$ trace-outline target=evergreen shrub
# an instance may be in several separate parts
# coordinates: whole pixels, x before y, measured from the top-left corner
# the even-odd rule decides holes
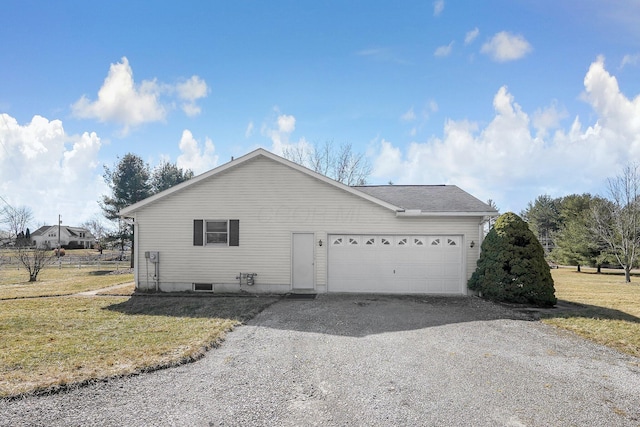
[[[509,212],[500,216],[482,243],[480,257],[477,262],[477,267],[468,283],[469,289],[480,292],[481,296],[490,300],[542,306],[552,306],[556,304],[555,289],[549,266],[545,259],[543,248],[526,223],[516,214]]]

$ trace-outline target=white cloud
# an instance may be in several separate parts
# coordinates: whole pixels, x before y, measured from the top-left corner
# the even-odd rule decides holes
[[[435,2],[434,0],[433,7],[434,7],[433,12],[434,16],[440,16],[444,9],[445,3],[444,5],[444,0],[436,0]]]
[[[6,114],[0,114],[0,195],[13,206],[27,206],[34,212],[34,224],[30,224],[31,229],[42,223],[55,224],[60,213],[64,224],[77,225],[99,213],[100,209],[97,202],[102,194],[106,194],[107,188],[102,179],[102,167],[97,158],[102,145],[100,138],[94,133],[85,132],[81,135],[67,135],[60,120],[49,120],[36,114],[29,123],[22,125],[14,118]]]
[[[394,51],[388,48],[368,48],[356,52],[356,55],[369,58],[381,62],[388,62],[406,65],[410,62],[396,55]]]
[[[205,142],[202,146],[193,136],[191,131],[185,129],[182,134],[179,144],[179,148],[182,154],[177,157],[176,165],[180,168],[185,169],[191,169],[196,175],[207,171],[217,166],[219,157],[215,152],[215,146],[210,138],[205,138]]]
[[[472,30],[466,33],[464,41],[464,44],[467,45],[471,43],[476,39],[479,34],[479,30],[477,27]]]
[[[624,55],[619,68],[623,68],[628,65],[636,65],[640,64],[640,53],[636,54],[632,55],[628,54]]]
[[[445,120],[442,137],[433,137],[423,142],[413,142],[404,150],[384,140],[379,144],[375,159],[373,176],[384,182],[391,180],[396,183],[456,184],[482,199],[494,198],[502,209],[523,209],[528,201],[543,193],[559,196],[576,192],[597,192],[605,184],[606,178],[616,174],[625,163],[640,160],[640,96],[630,99],[620,92],[616,79],[605,70],[603,60],[600,58],[592,64],[584,79],[585,92],[584,98],[592,107],[597,117],[595,122],[585,127],[577,116],[567,129],[562,129],[560,121],[567,114],[555,104],[535,112],[532,120],[505,87],[500,88],[494,96],[493,104],[495,113],[493,119],[483,127],[471,120]]]
[[[295,124],[296,120],[294,116],[290,115],[283,115],[278,116],[277,122],[278,124],[278,132],[285,134],[291,134],[295,129]]]
[[[186,81],[176,85],[176,90],[179,98],[184,101],[181,106],[184,112],[189,116],[195,116],[201,112],[201,108],[195,103],[198,99],[206,97],[209,91],[209,89],[205,81],[195,75]]]
[[[410,122],[415,120],[416,119],[416,115],[412,106],[410,109],[401,116],[401,120],[405,122]]]
[[[134,82],[132,70],[126,57],[122,57],[122,62],[111,65],[108,75],[98,93],[98,99],[93,102],[83,95],[72,107],[73,114],[81,118],[95,118],[102,122],[114,122],[124,125],[126,133],[130,126],[135,126],[147,122],[163,120],[166,115],[166,108],[159,103],[160,88],[155,80],[150,81],[146,80],[137,86]]]
[[[84,95],[72,106],[72,113],[78,118],[96,119],[102,122],[112,122],[123,126],[122,133],[126,134],[133,127],[146,123],[160,121],[165,119],[170,106],[161,101],[161,95],[166,94],[170,95],[175,93],[182,103],[181,107],[187,115],[192,116],[200,114],[200,107],[196,104],[197,100],[206,96],[209,90],[204,80],[196,76],[176,85],[164,84],[159,83],[155,80],[143,80],[140,84],[136,84],[133,77],[133,71],[126,57],[123,57],[119,63],[111,64],[108,74],[102,86],[99,90],[97,99],[92,101]]]
[[[290,136],[295,131],[296,119],[293,115],[279,114],[275,121],[275,128],[271,127],[267,125],[263,125],[261,133],[271,139],[272,145],[270,150],[278,155],[283,155],[287,150],[295,155],[299,154],[305,157],[313,147],[303,136],[297,141],[290,142]]]
[[[252,136],[253,134],[254,129],[254,125],[253,121],[250,121],[247,126],[246,130],[245,131],[245,137],[248,138]]]
[[[412,127],[407,133],[412,137],[416,136],[422,129],[425,124],[429,119],[432,113],[437,112],[439,108],[437,102],[431,98],[425,105],[422,109],[418,115],[412,106],[410,109],[400,116],[400,120],[405,123],[412,123]]]
[[[454,43],[454,40],[447,45],[440,46],[435,50],[434,55],[434,56],[439,57],[444,57],[450,55],[452,51]]]
[[[481,53],[487,54],[494,60],[498,62],[504,62],[511,61],[523,58],[527,54],[532,51],[532,47],[528,41],[521,35],[515,35],[505,31],[496,34],[487,42],[481,47]]]
[[[546,136],[548,131],[558,128],[561,120],[565,119],[568,115],[567,111],[563,109],[559,109],[555,100],[551,105],[542,109],[538,109],[533,113],[532,122],[533,126],[538,132],[538,136]]]
[[[262,134],[269,137],[272,142],[272,151],[278,155],[282,155],[289,145],[289,136],[295,129],[295,125],[296,119],[293,115],[279,114],[276,120],[276,128],[274,129],[265,125],[262,129]]]

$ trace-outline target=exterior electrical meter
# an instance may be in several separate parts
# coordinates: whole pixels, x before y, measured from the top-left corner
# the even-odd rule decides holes
[[[145,258],[147,258],[150,262],[154,263],[158,263],[159,261],[159,252],[157,251],[149,251],[145,252]]]

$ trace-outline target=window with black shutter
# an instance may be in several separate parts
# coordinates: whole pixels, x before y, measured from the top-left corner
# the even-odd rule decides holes
[[[194,220],[193,231],[193,246],[239,246],[239,220]]]

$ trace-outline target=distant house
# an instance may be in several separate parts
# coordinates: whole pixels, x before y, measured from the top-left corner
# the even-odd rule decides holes
[[[54,225],[52,226],[42,226],[31,234],[31,238],[34,245],[39,246],[47,246],[54,248],[58,246],[58,242],[62,248],[63,247],[70,249],[91,249],[96,242],[95,236],[85,228],[79,227],[62,226]]]

